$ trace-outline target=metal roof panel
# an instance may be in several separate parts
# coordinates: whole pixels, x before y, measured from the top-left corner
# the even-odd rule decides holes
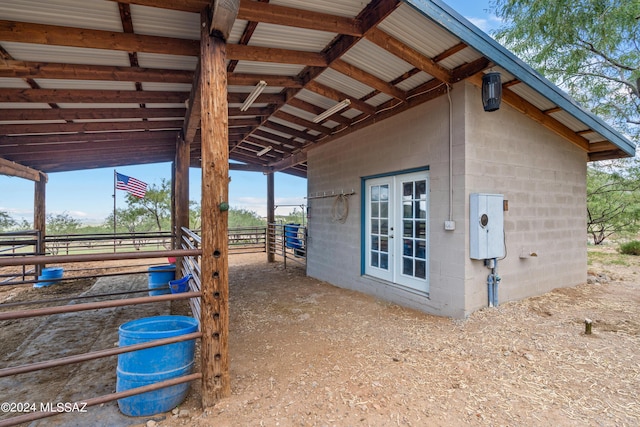
[[[71,80],[45,79],[39,78],[34,81],[43,89],[79,89],[83,90],[85,89],[94,90],[119,90],[132,91],[136,90],[134,82],[109,81],[91,80]]]
[[[366,39],[362,39],[341,58],[345,61],[370,74],[389,82],[414,68],[412,65],[399,58]]]
[[[338,16],[355,18],[360,12],[367,2],[363,2],[362,0],[316,0],[312,1],[298,0],[271,0],[271,4],[306,10],[317,12],[332,14]]]
[[[313,30],[290,27],[265,23],[260,23],[257,26],[249,43],[250,46],[274,47],[286,49],[309,52],[321,52],[334,38],[336,34]]]
[[[134,33],[139,34],[150,35],[195,40],[200,40],[200,14],[187,12],[143,6],[131,4],[131,18],[133,23]]]
[[[0,77],[0,88],[18,88],[22,89],[22,88],[26,89],[30,88],[29,84],[24,80],[20,78]]]
[[[538,92],[536,91],[526,84],[521,83],[509,87],[508,91],[510,90],[537,107],[539,109],[543,111],[551,109],[557,106],[556,105]]]
[[[123,32],[123,31],[117,2],[97,0],[85,0],[81,1],[73,0],[1,0],[0,5],[0,16],[5,20],[72,27],[76,27],[99,30]]]
[[[11,102],[0,102],[0,109],[52,109],[49,105],[45,103],[38,103],[16,102],[17,103]]]
[[[414,9],[403,3],[386,19],[377,27],[417,51],[431,58],[458,44],[460,40],[432,21],[426,20]],[[427,39],[430,43],[424,43]]]
[[[9,42],[2,41],[2,46],[15,60],[22,61],[44,62],[74,64],[99,65],[124,66],[130,66],[130,63],[127,52],[121,51],[112,51],[100,49],[84,48],[62,46]]]
[[[349,96],[359,99],[372,92],[375,89],[339,72],[332,69],[326,69],[321,75],[316,78],[317,82],[340,91]]]
[[[148,91],[157,91],[180,92],[190,92],[192,85],[185,83],[172,83],[150,82],[143,82],[142,85],[143,90]]]
[[[301,65],[292,64],[270,63],[265,63],[250,61],[239,61],[234,72],[239,73],[274,75],[297,76],[305,67]]]
[[[180,70],[195,70],[198,61],[197,57],[178,55],[157,54],[153,53],[138,52],[137,54],[139,67],[147,68]]]

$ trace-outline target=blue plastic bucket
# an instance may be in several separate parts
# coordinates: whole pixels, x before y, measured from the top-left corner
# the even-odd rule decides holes
[[[169,282],[170,290],[173,294],[185,292],[189,290],[189,282],[193,275],[189,274],[179,279],[173,280]]]
[[[116,391],[119,392],[190,374],[194,363],[195,340],[190,340],[118,355]],[[158,339],[179,336],[197,331],[198,325],[194,318],[186,316],[157,316],[138,319],[121,325],[119,329],[119,346],[138,344]],[[146,416],[153,415],[171,410],[182,402],[188,393],[189,382],[117,400],[121,413],[130,416]]]
[[[171,293],[169,286],[169,282],[175,279],[175,264],[168,264],[166,265],[153,266],[148,268],[148,288],[150,289],[149,294],[151,296],[167,294]],[[167,288],[165,289],[157,289],[159,288]]]
[[[59,280],[46,280],[49,279],[60,279],[63,277],[64,269],[61,267],[51,267],[42,269],[41,275],[38,278],[39,282],[33,285],[34,288],[38,288],[45,287],[58,283]]]

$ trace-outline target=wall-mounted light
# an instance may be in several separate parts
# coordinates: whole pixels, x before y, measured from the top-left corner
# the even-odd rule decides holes
[[[482,78],[482,100],[484,108],[484,111],[490,112],[498,110],[500,107],[502,92],[501,75],[497,72],[489,72],[491,73],[484,74]]]
[[[346,99],[331,107],[322,113],[316,116],[313,120],[314,123],[318,123],[326,119],[332,115],[348,107],[351,103],[350,99]]]
[[[272,146],[268,146],[255,154],[258,156],[262,156],[272,150],[273,148]]]
[[[265,81],[261,80],[254,88],[248,96],[241,107],[240,110],[244,112],[248,110],[248,109],[262,92],[263,92],[267,84]]]

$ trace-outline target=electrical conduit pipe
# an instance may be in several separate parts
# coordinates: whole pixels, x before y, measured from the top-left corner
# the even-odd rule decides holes
[[[499,305],[498,292],[498,286],[501,279],[497,272],[497,268],[498,260],[495,258],[489,260],[487,265],[491,268],[491,272],[488,276],[487,280],[488,290],[488,307],[496,307]]]

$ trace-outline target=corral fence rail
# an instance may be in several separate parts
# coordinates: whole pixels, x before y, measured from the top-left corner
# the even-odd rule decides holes
[[[13,309],[13,303],[10,311],[0,311],[0,321],[15,321],[21,319],[58,314],[111,308],[185,299],[194,300],[200,298],[201,293],[191,289],[184,293],[146,296],[131,298],[122,298],[122,293],[99,294],[100,298],[109,297],[113,298],[93,302],[58,305],[49,307]],[[22,264],[38,265],[48,263],[57,264],[90,262],[114,260],[167,258],[171,257],[182,258],[192,257],[195,259],[201,255],[201,249],[189,250],[140,251],[125,253],[82,254],[49,256],[39,255],[0,257],[0,266],[16,266]],[[0,378],[14,376],[36,371],[113,356],[124,353],[192,339],[199,339],[202,335],[200,331],[191,334],[161,339],[133,345],[99,350],[70,356],[66,356],[0,369]],[[106,395],[77,400],[88,406],[93,406],[177,384],[196,380],[202,377],[201,371],[194,373],[152,384]],[[17,425],[56,415],[60,412],[41,407],[39,411],[21,414],[10,418],[0,418],[0,427]],[[134,292],[148,292],[148,289]]]

